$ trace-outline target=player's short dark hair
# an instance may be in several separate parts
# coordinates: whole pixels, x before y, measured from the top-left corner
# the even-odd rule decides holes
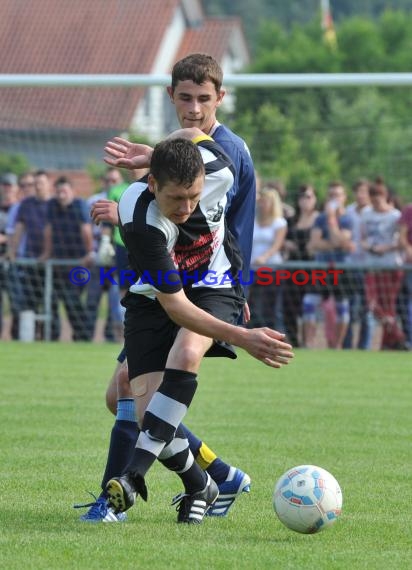
[[[174,139],[168,139],[157,144],[154,149],[151,159],[150,171],[158,183],[160,190],[167,182],[172,181],[187,188],[191,186],[200,175],[204,175],[205,170],[203,160],[200,152],[197,146],[191,141],[187,139],[178,138]]]
[[[212,82],[214,85],[217,93],[221,90],[223,79],[223,72],[217,61],[210,55],[199,53],[195,53],[187,56],[175,63],[175,64],[172,70],[172,89],[174,90],[180,81],[190,80],[199,85],[208,81]]]

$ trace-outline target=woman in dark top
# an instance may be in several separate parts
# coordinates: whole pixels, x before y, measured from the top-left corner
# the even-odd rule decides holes
[[[319,213],[316,208],[317,202],[315,191],[313,186],[305,184],[299,187],[295,201],[295,216],[288,221],[288,229],[284,249],[284,256],[287,261],[310,261],[312,258],[307,249],[311,229]],[[298,286],[290,279],[285,287],[284,298],[284,323],[289,341],[295,347],[299,346],[298,333],[298,320],[302,313],[302,302],[303,296],[306,291],[306,285]]]

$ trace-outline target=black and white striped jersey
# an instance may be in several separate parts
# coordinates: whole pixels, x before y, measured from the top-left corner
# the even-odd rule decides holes
[[[144,181],[139,181],[131,185],[123,194],[119,203],[119,225],[123,241],[128,250],[131,267],[138,281],[128,289],[133,293],[143,294],[153,298],[156,291],[172,293],[193,287],[229,288],[235,284],[241,267],[241,259],[238,248],[225,225],[225,217],[226,195],[233,183],[233,169],[231,161],[217,143],[208,136],[195,140],[203,157],[206,173],[204,187],[201,198],[194,212],[184,224],[176,225],[164,216],[160,211],[154,196]]]

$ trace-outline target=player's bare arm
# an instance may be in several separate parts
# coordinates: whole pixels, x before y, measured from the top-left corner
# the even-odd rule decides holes
[[[284,335],[268,328],[246,329],[229,324],[214,317],[193,304],[182,290],[176,293],[169,294],[163,293],[156,293],[158,300],[171,319],[180,326],[204,336],[215,339],[221,340],[245,349],[252,356],[270,367],[278,368],[289,363],[293,357],[292,346],[283,341]]]

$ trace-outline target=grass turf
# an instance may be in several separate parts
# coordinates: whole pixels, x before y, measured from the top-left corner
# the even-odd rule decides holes
[[[79,511],[71,509],[74,503],[88,500],[85,490],[98,492],[113,417],[104,409],[104,391],[115,364],[117,346],[104,344],[42,344],[2,343],[0,347],[2,396],[0,404],[1,504],[0,563],[3,568],[64,569],[122,568],[219,569],[364,569],[409,568],[412,557],[411,524],[412,483],[411,466],[411,356],[406,353],[373,353],[321,351],[298,351],[290,367],[272,371],[241,352],[236,362],[219,359],[203,361],[198,392],[185,422],[225,459],[247,471],[252,479],[252,493],[237,500],[227,519],[208,519],[199,527],[176,525],[176,512],[169,506],[172,496],[181,490],[178,478],[156,464],[148,476],[149,503],[139,503],[129,511],[128,523],[92,525],[78,522]],[[275,481],[287,468],[304,463],[318,464],[332,472],[341,484],[344,500],[342,517],[331,529],[314,536],[299,535],[283,527],[272,510],[272,494]]]

